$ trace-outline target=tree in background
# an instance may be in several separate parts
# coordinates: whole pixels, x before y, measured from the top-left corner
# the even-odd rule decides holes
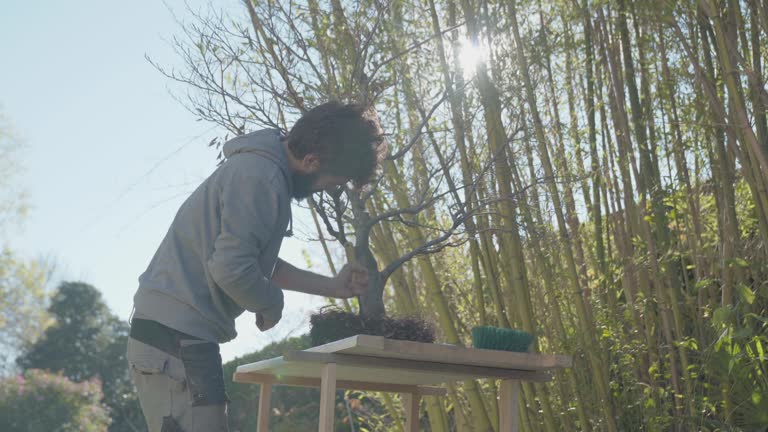
[[[0,379],[0,429],[4,432],[106,432],[110,421],[108,409],[102,402],[101,382],[97,379],[93,379],[79,383],[73,382],[60,374],[31,369],[19,376]]]
[[[21,220],[28,210],[26,201],[26,197],[14,184],[16,177],[22,170],[22,166],[19,162],[16,155],[22,145],[20,140],[14,130],[10,119],[0,110],[0,173],[3,173],[0,177],[0,231],[4,231],[10,225]]]
[[[20,144],[12,129],[9,120],[0,112],[0,229],[0,377],[12,374],[14,370],[13,360],[23,347],[34,342],[51,322],[50,317],[45,309],[48,299],[47,281],[52,267],[38,260],[23,260],[5,243],[5,231],[22,220],[26,212],[25,197],[13,183],[14,178],[21,168],[16,157]]]
[[[35,342],[51,322],[50,316],[45,307],[49,295],[46,289],[47,271],[43,265],[35,261],[24,262],[7,248],[0,252],[0,377],[9,375],[14,371],[13,359],[20,353],[23,348]]]
[[[63,282],[53,296],[48,311],[56,322],[44,332],[39,340],[27,348],[17,360],[18,365],[25,370],[40,369],[56,372],[75,382],[83,382],[96,377],[103,383],[104,403],[109,407],[112,422],[110,432],[125,432],[145,430],[144,421],[129,375],[125,355],[129,326],[112,314],[103,300],[100,292],[90,285],[78,282]]]

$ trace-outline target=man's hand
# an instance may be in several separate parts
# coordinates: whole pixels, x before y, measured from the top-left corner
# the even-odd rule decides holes
[[[256,324],[260,331],[264,332],[274,327],[280,320],[282,316],[282,307],[278,308],[275,308],[260,312],[256,312]]]
[[[328,291],[327,296],[337,298],[348,298],[358,296],[364,293],[368,286],[368,272],[363,266],[356,264],[346,264],[340,271],[335,278],[332,278]]]

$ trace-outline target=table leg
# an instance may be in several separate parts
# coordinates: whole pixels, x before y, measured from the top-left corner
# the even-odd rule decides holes
[[[402,399],[405,410],[406,423],[405,432],[418,432],[420,424],[419,410],[420,406],[420,395],[412,393],[402,393]]]
[[[519,380],[502,380],[501,385],[499,410],[500,420],[500,432],[519,432],[519,417],[518,410],[519,406],[520,384]]]
[[[270,413],[271,407],[271,393],[272,387],[271,383],[262,383],[260,390],[257,424],[257,432],[268,432],[269,428]]]
[[[321,375],[320,402],[320,411],[319,432],[333,432],[335,405],[336,381],[336,363],[323,364]]]

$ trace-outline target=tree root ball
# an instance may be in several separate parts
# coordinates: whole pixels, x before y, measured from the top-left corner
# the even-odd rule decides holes
[[[361,334],[376,336],[381,336],[391,339],[430,343],[434,343],[435,338],[434,327],[426,321],[416,318],[391,318],[386,316],[374,317],[368,317],[338,310],[326,310],[312,315],[310,319],[311,326],[310,337],[312,345],[317,346]]]

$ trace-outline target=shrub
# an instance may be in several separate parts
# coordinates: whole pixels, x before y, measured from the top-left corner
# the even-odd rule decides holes
[[[73,382],[61,375],[31,368],[22,375],[3,379],[0,383],[0,430],[7,432],[105,432],[110,424],[108,409],[100,402],[102,398],[101,383],[97,378],[79,383]]]

